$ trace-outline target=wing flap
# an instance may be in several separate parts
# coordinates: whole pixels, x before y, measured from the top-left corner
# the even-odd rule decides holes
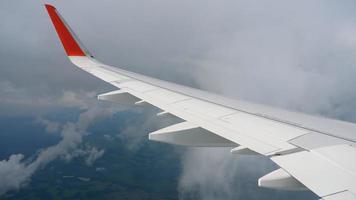
[[[149,134],[149,139],[151,140],[168,143],[173,144],[188,146],[201,147],[207,147],[211,146],[216,147],[232,147],[236,146],[236,144],[223,138],[216,135],[204,129],[203,129],[196,125],[189,122],[180,122],[182,123],[175,124],[170,126],[156,131]]]
[[[292,154],[281,156],[272,157],[271,159],[294,177],[301,182],[319,196],[322,197],[328,196],[346,191],[356,193],[356,174],[355,176],[356,168],[356,149],[348,145],[336,145],[338,146],[325,147],[309,151],[304,151]]]
[[[107,101],[124,104],[131,105],[132,105],[139,101],[140,100],[136,97],[132,95],[127,91],[123,89],[119,90],[118,90],[102,94],[98,95],[98,99],[101,100]]]
[[[262,177],[258,180],[258,185],[261,187],[284,190],[304,190],[307,188],[287,172],[280,168]]]

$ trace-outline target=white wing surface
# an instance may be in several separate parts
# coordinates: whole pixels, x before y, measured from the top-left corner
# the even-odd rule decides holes
[[[96,60],[83,46],[53,6],[46,5],[47,10],[67,54],[72,63],[85,71],[117,87],[118,90],[99,95],[98,98],[102,100],[138,105],[148,104],[160,108],[161,112],[156,115],[164,117],[168,115],[173,115],[185,121],[162,129],[149,134],[149,139],[162,142],[190,146],[231,147],[231,153],[238,154],[258,154],[270,157],[280,168],[262,177],[258,181],[259,186],[276,189],[297,190],[307,188],[322,198],[328,200],[335,200],[356,199],[356,124],[313,116],[241,101],[231,100],[223,97],[199,90],[149,77],[104,64]]]

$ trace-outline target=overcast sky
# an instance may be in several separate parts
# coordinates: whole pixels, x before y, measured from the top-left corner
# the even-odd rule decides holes
[[[281,0],[264,1],[252,0],[198,0],[194,1],[186,0],[173,1],[161,0],[112,0],[90,1],[81,0],[69,1],[53,1],[48,2],[56,6],[59,11],[89,50],[102,62],[171,81],[191,85],[235,98],[240,98],[306,112],[352,121],[356,121],[356,93],[355,89],[356,65],[356,2],[352,0],[338,1],[328,0],[301,0],[297,1]],[[20,114],[35,114],[57,106],[83,106],[77,96],[94,99],[97,93],[112,90],[112,87],[74,67],[67,59],[43,6],[44,1],[24,0],[1,0],[0,5],[0,78],[0,115]]]
[[[56,6],[87,47],[97,58],[106,63],[165,79],[199,87],[236,98],[246,99],[279,106],[351,120],[356,120],[353,110],[356,106],[356,93],[353,89],[356,71],[356,18],[354,1],[285,1],[281,0],[267,1],[247,0],[227,1],[161,1],[157,0],[141,1],[134,0],[126,1],[83,1],[46,1]],[[12,100],[39,98],[49,98],[54,95],[60,95],[65,91],[106,91],[112,89],[108,85],[75,68],[67,59],[45,11],[43,7],[44,1],[19,1],[5,0],[0,2],[0,47],[0,87],[3,92],[1,104],[7,104]]]

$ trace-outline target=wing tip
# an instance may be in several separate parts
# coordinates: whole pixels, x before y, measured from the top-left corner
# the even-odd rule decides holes
[[[56,10],[56,9],[53,5],[49,4],[44,4],[45,8],[48,10],[49,9]]]
[[[79,40],[75,37],[75,34],[71,32],[70,27],[65,23],[64,19],[62,19],[54,6],[50,4],[45,4],[45,7],[55,28],[57,33],[68,56],[86,56],[85,50],[83,50],[83,48],[80,44]]]

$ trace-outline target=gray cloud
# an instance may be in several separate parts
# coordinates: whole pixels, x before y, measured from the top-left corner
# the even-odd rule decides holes
[[[49,119],[39,118],[38,118],[37,122],[45,126],[46,132],[49,133],[58,133],[56,132],[60,131],[61,125],[60,123],[48,120]]]

